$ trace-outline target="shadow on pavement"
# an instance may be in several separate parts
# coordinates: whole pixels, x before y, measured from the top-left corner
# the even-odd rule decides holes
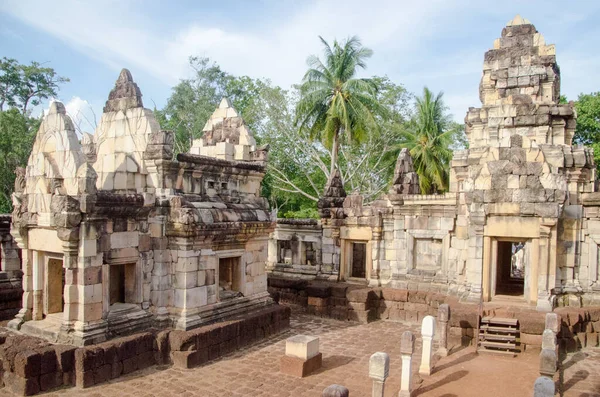
[[[477,357],[478,356],[476,352],[470,352],[472,353],[465,354],[462,356],[454,360],[433,368],[433,373],[437,373],[442,371],[447,368],[466,362],[471,360]]]
[[[455,372],[448,375],[442,379],[432,384],[418,389],[414,392],[413,396],[418,396],[423,394],[454,381],[456,381],[468,375],[469,371],[464,370],[460,370]]]

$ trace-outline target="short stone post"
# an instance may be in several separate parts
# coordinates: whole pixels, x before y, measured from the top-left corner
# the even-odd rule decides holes
[[[281,357],[280,372],[299,377],[304,377],[308,375],[321,367],[322,363],[322,355],[319,351],[319,338],[305,335],[297,335],[286,339],[285,356]]]
[[[542,335],[542,349],[548,349],[556,351],[557,345],[557,339],[556,335],[553,331],[549,329],[545,329]]]
[[[440,324],[440,336],[438,354],[443,357],[448,355],[447,337],[448,327],[448,323],[450,315],[450,309],[448,304],[441,304],[438,309],[438,320]]]
[[[370,357],[369,368],[369,377],[373,380],[372,393],[372,397],[384,397],[384,391],[385,381],[389,374],[389,357],[387,353],[381,352],[376,352]]]
[[[559,332],[560,325],[558,319],[558,315],[555,313],[547,313],[545,317],[545,329],[549,329],[555,333],[557,335]]]
[[[322,393],[322,397],[348,397],[349,395],[349,390],[345,387],[341,385],[334,384],[324,389]]]
[[[540,356],[540,365],[539,372],[541,376],[545,376],[552,379],[556,373],[557,367],[557,357],[556,353],[554,349],[542,349]]]
[[[412,393],[412,376],[411,361],[414,348],[414,335],[409,331],[405,331],[401,337],[401,346],[400,350],[402,363],[401,382],[401,385],[398,397],[411,397]]]
[[[423,341],[422,345],[422,359],[421,364],[419,370],[419,374],[424,375],[430,375],[432,367],[432,346],[433,338],[435,334],[435,318],[432,316],[425,316],[422,323],[421,333]]]
[[[555,384],[553,380],[544,376],[542,376],[537,378],[534,384],[534,397],[554,397],[555,393]]]

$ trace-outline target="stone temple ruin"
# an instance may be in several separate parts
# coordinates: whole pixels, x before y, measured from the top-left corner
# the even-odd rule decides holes
[[[508,295],[517,297],[539,310],[548,311],[558,306],[600,305],[599,268],[600,193],[594,191],[595,170],[592,150],[571,144],[577,122],[573,104],[560,104],[560,74],[553,45],[546,44],[543,37],[530,22],[518,16],[502,30],[501,36],[485,54],[480,90],[481,108],[470,108],[465,119],[469,148],[455,152],[452,160],[449,192],[442,195],[420,195],[418,180],[409,153],[404,149],[399,155],[389,193],[367,206],[360,195],[346,195],[338,173],[327,184],[325,197],[319,202],[320,222],[280,220],[271,236],[267,267],[272,279],[339,280],[406,290],[433,291],[456,296],[466,303],[496,300]],[[278,282],[272,285],[283,292],[289,284]],[[307,261],[309,251],[315,258]]]
[[[267,157],[266,148],[257,148],[247,126],[225,98],[207,123],[203,138],[194,142],[190,153],[179,154],[173,160],[173,133],[161,130],[151,110],[143,108],[141,92],[128,70],[123,69],[110,94],[95,135],[86,134],[80,144],[72,122],[61,103],[53,102],[40,127],[24,176],[18,179],[14,197],[12,235],[22,251],[23,307],[9,325],[26,333],[44,336],[52,340],[80,345],[103,341],[110,337],[144,329],[151,325],[186,330],[273,303],[267,292],[266,260],[268,235],[272,228],[267,200],[259,195]]]
[[[508,23],[485,57],[480,89],[481,108],[469,108],[465,121],[469,149],[455,151],[450,167],[450,191],[442,195],[420,195],[419,180],[408,149],[399,153],[389,191],[367,206],[359,194],[346,194],[339,170],[332,174],[318,203],[320,219],[273,219],[260,190],[266,169],[268,147],[258,147],[250,130],[228,100],[223,99],[188,152],[173,155],[174,133],[161,130],[151,111],[143,107],[142,93],[127,69],[123,69],[109,96],[96,132],[78,137],[63,104],[55,101],[40,125],[26,169],[17,169],[12,216],[0,215],[0,319],[12,318],[8,327],[21,332],[0,332],[0,383],[19,394],[29,395],[66,385],[88,387],[155,364],[172,364],[183,369],[194,367],[286,329],[290,323],[290,307],[321,316],[366,322],[383,319],[433,323],[430,316],[439,313],[445,337],[511,354],[528,345],[542,346],[549,314],[553,319],[554,352],[598,345],[600,316],[600,192],[596,192],[593,153],[589,148],[571,145],[577,117],[573,104],[560,104],[560,74],[553,45],[548,45],[530,22],[518,16]],[[315,346],[310,356],[282,358],[282,368],[303,376],[321,365],[317,339],[303,338]],[[498,336],[485,331],[500,327],[504,344],[498,347]],[[430,325],[429,346],[435,333]]]
[[[420,320],[444,303],[454,305],[449,327],[459,336],[472,338],[480,320],[477,306],[468,302],[517,302],[530,309],[526,316],[563,307],[600,306],[600,193],[595,192],[595,168],[591,149],[571,145],[577,119],[573,104],[560,104],[560,74],[553,45],[548,45],[530,22],[516,16],[485,55],[480,90],[481,108],[470,108],[465,119],[469,148],[455,152],[451,163],[449,192],[442,195],[422,195],[409,151],[400,151],[388,193],[366,206],[360,194],[346,194],[339,171],[330,176],[318,206],[320,219],[271,219],[268,203],[259,193],[266,168],[268,147],[259,147],[241,117],[226,98],[222,100],[188,153],[173,154],[173,133],[161,130],[151,111],[143,107],[142,95],[128,70],[123,70],[109,95],[97,131],[79,139],[62,103],[53,102],[40,127],[26,169],[17,169],[10,236],[8,216],[0,217],[1,256],[0,295],[13,297],[0,314],[15,314],[14,297],[22,294],[22,307],[8,327],[64,344],[87,345],[148,329],[176,329],[169,334],[142,334],[137,355],[143,367],[151,354],[157,353],[156,363],[171,361],[184,367],[194,366],[289,326],[289,310],[274,305],[274,300],[308,306],[309,312],[346,320],[370,321],[377,318]],[[98,362],[78,373],[77,385],[89,385],[108,379],[96,374],[108,364]],[[519,317],[521,338],[544,331]],[[121,341],[123,367],[134,359]],[[570,342],[579,330],[571,323],[571,334],[559,336]],[[71,352],[85,362],[88,347]],[[249,315],[247,322],[230,321]],[[113,377],[127,372],[120,366]],[[219,323],[218,332],[206,325]]]

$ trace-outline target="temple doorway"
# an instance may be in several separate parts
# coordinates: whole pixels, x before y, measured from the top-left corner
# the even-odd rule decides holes
[[[237,297],[243,296],[242,291],[241,257],[228,257],[219,259],[219,300],[225,300]]]
[[[45,264],[46,265],[45,270],[44,302],[43,313],[45,315],[63,312],[64,302],[64,298],[63,294],[65,282],[65,274],[63,266],[63,262],[61,259],[53,258],[48,258]]]
[[[497,252],[495,292],[496,295],[524,296],[526,263],[525,246],[525,242],[503,241],[498,241],[497,246]]]
[[[366,279],[366,248],[367,244],[364,242],[352,242],[351,244],[352,246],[350,258],[350,277],[357,278]]]

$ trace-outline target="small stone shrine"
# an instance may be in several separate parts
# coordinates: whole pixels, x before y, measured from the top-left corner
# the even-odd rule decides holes
[[[224,98],[206,125],[203,138],[194,142],[190,153],[182,153],[173,158],[173,133],[160,129],[152,111],[143,107],[141,92],[128,70],[123,69],[107,101],[95,134],[85,134],[80,141],[62,103],[54,102],[41,124],[20,187],[15,190],[12,234],[22,252],[23,308],[9,326],[30,334],[44,336],[53,341],[83,345],[154,326],[186,330],[273,303],[267,292],[266,260],[268,235],[272,228],[267,201],[259,195],[267,158],[267,149],[256,147],[252,134],[228,100]]]

